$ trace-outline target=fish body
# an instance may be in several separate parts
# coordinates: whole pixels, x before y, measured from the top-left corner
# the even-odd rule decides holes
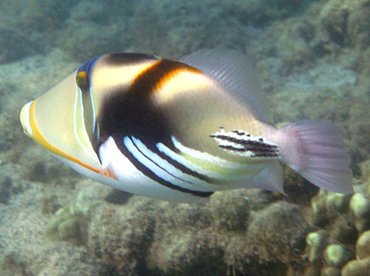
[[[203,50],[184,57],[177,62],[151,55],[126,53],[104,55],[87,62],[60,83],[40,97],[26,104],[22,109],[20,117],[24,132],[75,170],[98,181],[128,192],[173,201],[203,201],[215,191],[237,188],[257,188],[283,192],[281,161],[286,163],[314,184],[332,191],[352,192],[348,153],[345,149],[339,131],[332,124],[309,121],[294,123],[279,129],[270,124],[271,117],[262,97],[249,59],[238,52],[227,50]]]

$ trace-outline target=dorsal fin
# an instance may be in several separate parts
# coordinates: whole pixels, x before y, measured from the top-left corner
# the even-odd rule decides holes
[[[235,97],[244,102],[259,120],[272,123],[272,116],[269,110],[266,106],[267,103],[263,95],[255,72],[252,67],[253,63],[251,59],[241,53],[234,50],[227,50],[216,49],[212,50],[199,50],[189,55],[182,57],[180,61],[201,70],[227,89]]]

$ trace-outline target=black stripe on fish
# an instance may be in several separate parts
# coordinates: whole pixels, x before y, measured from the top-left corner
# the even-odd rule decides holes
[[[145,70],[136,77],[129,90],[129,93],[150,93],[155,91],[155,87],[164,82],[172,76],[176,71],[180,71],[182,70],[186,71],[201,72],[197,69],[182,63],[165,59],[159,60],[159,62]]]
[[[210,135],[214,139],[219,143],[219,147],[227,151],[236,152],[242,155],[245,153],[244,155],[251,158],[260,157],[279,157],[280,155],[279,147],[276,145],[264,140],[263,138],[251,136],[251,135],[239,130],[234,130],[230,132],[225,132],[224,129],[220,129],[220,131]]]
[[[109,54],[104,58],[107,65],[124,65],[135,64],[146,61],[151,60],[155,60],[159,59],[159,58],[153,55],[138,53],[112,53],[110,54]]]
[[[188,177],[192,177],[199,181],[203,181],[209,184],[215,181],[205,175],[199,173],[193,170],[181,163],[173,159],[165,154],[159,150],[157,146],[153,147],[148,146],[143,143],[146,147],[145,152],[138,148],[135,141],[132,140],[136,138],[131,138],[132,142],[141,153],[153,162],[162,169],[172,176],[191,185],[195,185],[189,179]],[[167,164],[165,162],[167,162],[182,173],[186,177],[184,178],[180,177],[168,171],[168,168],[166,169]],[[154,162],[148,154],[148,150],[152,154],[157,155],[161,159],[161,163]],[[168,147],[166,144],[166,146],[173,151],[175,147],[172,142],[172,146]],[[181,154],[179,150],[177,150],[177,154]],[[141,143],[143,142],[139,140]]]
[[[219,147],[225,150],[230,151],[234,151],[242,153],[249,151],[253,154],[249,157],[278,157],[279,155],[278,153],[274,152],[258,151],[249,149],[234,147],[230,145],[219,145]]]
[[[198,70],[181,63],[167,60],[160,60],[142,72],[136,77],[129,88],[124,88],[113,91],[103,100],[98,121],[100,132],[100,142],[96,149],[110,136],[133,136],[138,138],[153,149],[156,144],[160,142],[166,145],[172,145],[171,137],[175,132],[165,114],[163,114],[162,109],[153,103],[151,95],[157,85],[162,84],[167,79],[177,70]],[[123,59],[127,56],[123,54]]]
[[[109,136],[116,137],[136,137],[146,145],[151,151],[155,153],[185,174],[189,175],[209,183],[213,182],[210,178],[189,168],[159,151],[156,146],[159,142],[165,145],[173,151],[179,153],[178,149],[174,146],[171,137],[176,132],[172,129],[169,121],[158,106],[153,104],[151,96],[157,85],[162,84],[177,70],[197,70],[184,64],[167,60],[160,60],[139,74],[128,89],[112,91],[111,95],[104,100],[98,120],[100,133],[99,142],[94,148],[97,153],[100,146]],[[127,55],[117,55],[118,59],[127,62]],[[138,55],[138,59],[146,57]],[[132,56],[132,63],[135,56]]]
[[[159,151],[157,147],[153,148],[151,148],[151,150],[172,165],[183,173],[199,179],[204,181],[210,184],[215,181],[209,177],[203,174],[197,172],[189,168],[183,164],[171,158],[165,154],[163,152]],[[174,144],[172,143],[171,142],[171,146],[165,145],[169,148],[176,153],[181,155],[180,151],[172,145]]]
[[[156,182],[168,188],[181,192],[185,193],[204,198],[211,196],[214,192],[206,192],[193,190],[184,188],[176,185],[162,178],[157,175],[151,170],[137,159],[135,157],[131,151],[124,145],[122,137],[113,137],[117,145],[120,150],[130,161],[136,168],[146,176]],[[139,152],[145,156],[137,147],[134,142],[133,144]],[[160,165],[159,167],[163,169]]]

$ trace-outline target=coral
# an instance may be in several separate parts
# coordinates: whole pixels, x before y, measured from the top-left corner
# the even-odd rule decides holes
[[[351,210],[356,217],[357,218],[365,218],[369,216],[370,214],[370,202],[369,200],[364,194],[360,193],[356,193],[351,197],[350,206]]]
[[[327,237],[326,233],[321,231],[322,232],[312,232],[307,235],[306,240],[306,246],[307,244],[306,250],[309,262],[313,264],[317,263],[321,260],[322,256],[322,252],[326,245],[327,241]]]
[[[306,269],[305,275],[317,274],[326,275],[358,275],[367,275],[363,273],[370,264],[366,261],[369,257],[370,231],[370,217],[368,211],[368,207],[370,201],[366,194],[369,184],[366,180],[367,174],[365,169],[364,172],[365,179],[360,180],[361,185],[355,186],[355,193],[351,195],[342,195],[320,191],[312,200],[311,205],[312,206],[311,217],[312,222],[321,229],[306,236],[306,253],[311,264]],[[362,166],[362,168],[367,168],[367,166]],[[356,258],[361,260],[353,260]]]
[[[340,45],[346,45],[351,44],[363,48],[368,46],[370,39],[368,32],[370,7],[369,2],[366,0],[353,1],[349,0],[329,0],[324,6],[320,14],[323,24],[331,39],[336,43]]]
[[[362,260],[353,260],[347,263],[343,269],[342,270],[342,275],[345,276],[349,276],[358,275],[360,276],[365,275],[363,276],[368,275],[368,273],[370,270],[370,257],[367,258]]]
[[[52,244],[48,244],[40,246],[25,247],[17,253],[5,253],[4,257],[0,259],[0,267],[1,275],[7,276],[16,275],[94,275],[95,273],[96,267],[88,257],[88,253],[82,248],[77,248],[71,245],[64,243],[56,243]],[[27,261],[30,257],[33,258],[31,262]]]
[[[240,0],[234,0],[232,1],[227,1],[227,5],[225,5],[225,8],[230,10],[231,13],[236,15],[243,22],[247,22],[254,25],[265,25],[269,23],[275,19],[291,16],[298,13],[300,11],[308,4],[308,1],[286,0],[273,1],[269,0],[250,0],[246,1]]]
[[[325,248],[324,253],[324,259],[326,264],[330,266],[336,267],[340,267],[347,262],[353,258],[354,257],[350,255],[352,254],[342,246],[338,244],[330,244]]]
[[[162,1],[110,1],[109,5],[100,0],[92,1],[17,1],[3,0],[0,4],[0,76],[1,80],[0,95],[0,163],[0,275],[271,275],[271,270],[276,275],[365,275],[370,269],[369,247],[370,149],[370,123],[368,119],[370,72],[369,0],[333,0],[324,1],[270,0],[252,0],[212,1]],[[320,191],[296,175],[286,173],[285,190],[288,196],[256,190],[217,192],[206,205],[175,204],[137,197],[102,189],[100,185],[85,181],[35,146],[24,136],[18,122],[19,105],[45,91],[78,67],[81,62],[104,52],[121,51],[143,51],[176,58],[199,48],[231,48],[250,53],[256,60],[256,68],[273,106],[276,123],[306,118],[334,121],[344,132],[345,142],[349,145],[353,163],[355,195],[344,195]],[[53,239],[45,239],[45,224],[47,235]]]
[[[362,259],[366,259],[364,258],[370,257],[370,230],[367,230],[360,235],[356,243],[356,254],[357,258]]]
[[[324,267],[321,271],[320,276],[341,276],[341,270],[339,268],[335,267],[327,266],[329,267]]]
[[[212,219],[216,227],[220,230],[231,231],[235,230],[238,231],[242,231],[246,229],[246,224],[248,220],[249,216],[249,202],[247,197],[242,197],[242,191],[233,191],[226,197],[221,192],[214,195],[211,200],[211,211]],[[229,206],[226,209],[225,206]]]
[[[225,256],[228,265],[230,265],[237,271],[248,274],[253,274],[263,267],[276,267],[277,271],[285,272],[290,264],[295,262],[304,247],[304,238],[309,230],[309,226],[306,222],[301,213],[294,205],[283,202],[277,202],[253,214],[248,229],[246,236],[232,238],[230,242],[226,247]],[[254,267],[254,271],[250,263],[258,263],[261,267]],[[284,225],[284,227],[279,226]]]
[[[87,232],[86,234],[91,209],[96,205],[96,202],[91,201],[88,197],[85,196],[84,192],[80,192],[77,197],[76,201],[58,210],[55,214],[47,227],[45,234],[47,238],[54,240],[60,240],[67,241],[74,244],[79,245],[87,244],[86,243]]]
[[[309,227],[300,211],[296,206],[283,202],[278,202],[271,205],[257,213],[255,213],[252,221],[249,226],[247,236],[250,240],[249,247],[253,254],[259,256],[259,261],[275,259],[286,263],[294,259],[295,253],[303,249],[304,245],[304,238],[308,231]],[[279,225],[283,225],[285,226],[279,229]]]
[[[250,205],[257,201],[261,193],[236,191],[215,194],[207,206],[198,205],[176,204],[148,199],[130,198],[125,205],[115,205],[107,204],[95,209],[88,227],[88,237],[87,246],[101,267],[101,273],[108,271],[113,274],[126,275],[145,273],[153,273],[171,275],[180,275],[216,273],[226,274],[231,269],[234,273],[253,274],[274,267],[283,274],[297,260],[300,253],[304,248],[304,238],[309,228],[298,208],[291,204],[279,201],[268,206],[260,206],[250,215],[251,210]],[[278,228],[283,223],[284,227]]]
[[[145,262],[146,256],[153,238],[153,231],[155,227],[155,219],[157,212],[162,213],[155,201],[147,199],[134,201],[130,199],[127,206],[122,206],[122,208],[115,208],[112,206],[104,206],[96,210],[92,215],[88,230],[88,241],[87,246],[96,258],[98,262],[102,264],[102,273],[109,271],[109,275],[130,275],[145,274]]]
[[[223,243],[224,237],[218,235],[207,230],[201,230],[194,232],[189,231],[181,233],[168,231],[164,239],[153,243],[149,260],[149,266],[166,274],[171,275],[203,275],[211,272],[225,274],[227,266],[224,261],[223,257],[224,253]]]

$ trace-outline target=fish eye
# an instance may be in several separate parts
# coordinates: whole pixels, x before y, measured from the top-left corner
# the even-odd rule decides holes
[[[78,71],[76,75],[76,82],[77,84],[80,88],[83,91],[87,89],[89,85],[89,81],[87,72],[80,70],[82,71]]]

